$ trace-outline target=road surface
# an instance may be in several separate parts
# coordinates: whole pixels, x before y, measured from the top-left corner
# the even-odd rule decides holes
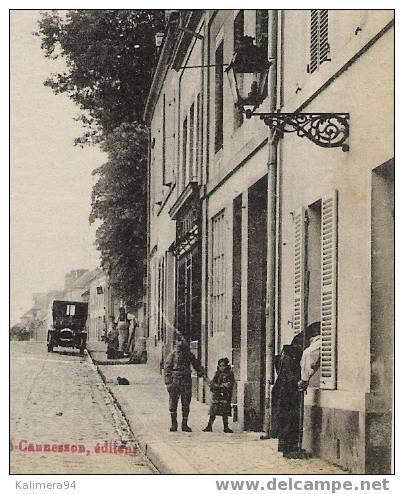
[[[123,416],[114,404],[100,377],[88,356],[79,356],[78,350],[60,349],[48,354],[45,342],[11,342],[10,389],[10,472],[17,474],[151,474],[155,472],[149,462],[136,447],[136,443]]]

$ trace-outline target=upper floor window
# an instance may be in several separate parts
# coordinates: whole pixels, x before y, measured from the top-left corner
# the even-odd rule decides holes
[[[218,152],[223,146],[223,39],[216,49],[215,54],[215,152]]]
[[[309,73],[312,73],[319,69],[320,65],[325,62],[330,60],[329,28],[329,21],[328,10],[320,10],[316,9],[310,11],[310,60],[307,69]]]
[[[195,108],[194,103],[193,103],[190,108],[189,119],[189,181],[193,181],[194,179],[194,159],[195,154],[194,129],[194,120]]]
[[[267,55],[268,53],[268,10],[256,10],[256,44],[264,50]],[[264,90],[264,96],[267,96],[268,92],[268,82],[266,82]]]
[[[224,331],[225,327],[225,298],[226,288],[225,243],[225,220],[224,211],[222,211],[211,219],[211,261],[210,294],[210,318],[211,336],[218,332]]]
[[[165,185],[167,181],[166,172],[166,117],[166,96],[167,95],[163,94],[162,115],[162,177],[163,185]]]
[[[234,20],[233,29],[233,38],[234,52],[238,49],[240,45],[244,35],[244,10],[240,10],[236,16]],[[242,125],[243,121],[243,114],[241,110],[238,106],[234,106],[234,119],[233,117],[234,124],[234,129],[236,129]]]
[[[267,54],[268,50],[268,10],[256,10],[256,45],[264,49]]]
[[[199,182],[200,170],[200,165],[202,153],[202,121],[201,97],[198,92],[196,100],[196,143],[195,154],[196,152],[195,159],[195,180]]]
[[[183,122],[182,143],[182,189],[184,189],[186,184],[187,166],[187,151],[188,129],[188,119],[186,116]]]

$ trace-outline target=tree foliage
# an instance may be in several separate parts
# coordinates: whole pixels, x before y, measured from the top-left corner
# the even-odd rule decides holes
[[[130,304],[140,295],[142,288],[147,232],[146,204],[147,200],[147,132],[142,122],[142,115],[150,86],[155,59],[155,33],[164,30],[164,10],[123,10],[105,9],[101,10],[76,10],[43,12],[35,35],[39,36],[45,56],[50,59],[63,59],[65,69],[52,75],[43,83],[56,94],[65,94],[81,109],[78,118],[84,128],[84,133],[76,139],[75,144],[99,144],[107,154],[107,162],[93,172],[99,178],[92,191],[92,208],[89,222],[102,221],[96,232],[96,244],[101,254],[101,266],[110,274],[119,295]]]
[[[128,124],[124,123],[107,136],[102,146],[109,156],[108,161],[92,172],[100,177],[92,190],[92,210],[90,216],[90,222],[101,220],[101,224],[97,230],[97,246],[101,253],[101,266],[110,276],[118,296],[122,297],[129,304],[133,304],[142,293],[144,269],[144,260],[146,256],[147,181],[144,179],[147,168],[147,156],[144,151],[147,146],[147,129],[138,124]]]
[[[103,134],[111,131],[122,123],[130,123],[141,120],[144,107],[150,85],[155,56],[155,43],[154,34],[164,28],[164,10],[122,10],[104,9],[102,10],[69,10],[63,13],[59,11],[42,12],[39,24],[39,29],[35,34],[41,38],[41,46],[46,57],[52,59],[62,58],[65,63],[65,70],[52,74],[44,83],[57,94],[65,93],[77,104],[81,112],[77,117],[85,128],[85,133],[77,139],[77,143],[96,142],[103,138]]]

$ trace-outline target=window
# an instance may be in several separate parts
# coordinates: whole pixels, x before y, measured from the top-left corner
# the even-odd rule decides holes
[[[223,40],[222,40],[216,50],[215,55],[215,152],[218,152],[223,146]]]
[[[320,387],[326,389],[336,389],[337,341],[336,337],[337,325],[337,191],[307,207],[294,212],[294,280],[293,303],[293,327],[296,334],[309,324],[320,319],[322,340],[321,345]]]
[[[267,54],[268,50],[268,10],[256,10],[256,34],[257,46],[258,46],[264,49]]]
[[[165,320],[166,322],[165,309],[165,259],[166,258],[162,257],[158,265],[158,303],[157,301],[158,308],[157,331],[157,337],[159,341],[161,340],[165,341],[165,333],[166,327]]]
[[[70,305],[70,304],[66,306],[66,315],[74,316],[75,314],[75,309],[76,309],[75,305]]]
[[[201,163],[202,151],[202,119],[201,98],[199,93],[196,99],[196,137],[195,160],[195,180],[199,182],[200,167]]]
[[[321,294],[321,207],[322,203],[320,199],[308,207],[307,212],[307,299],[307,325],[320,320],[321,314],[320,302]]]
[[[328,10],[316,10],[310,10],[310,60],[307,69],[309,73],[312,73],[319,69],[320,65],[326,61],[330,61],[329,28]]]
[[[256,34],[257,46],[261,47],[268,55],[268,10],[256,10]],[[268,92],[268,81],[267,81],[264,88],[264,96],[267,96]]]
[[[225,264],[225,245],[224,210],[211,219],[211,250],[212,254],[211,267],[211,285],[210,289],[211,301],[211,336],[218,332],[224,331],[225,307],[225,292],[226,284],[225,279],[226,275]]]
[[[165,185],[167,181],[166,172],[166,96],[164,93],[163,98],[162,119],[162,179],[163,185]]]
[[[182,188],[184,189],[186,184],[187,162],[187,152],[188,124],[188,120],[186,116],[183,122],[182,151]]]
[[[233,28],[233,36],[234,52],[238,49],[240,45],[244,35],[244,10],[240,10],[234,20]],[[241,126],[243,122],[243,115],[242,111],[238,106],[234,106],[233,119],[234,126],[234,130]]]
[[[194,161],[195,157],[194,140],[194,119],[195,107],[193,103],[190,108],[190,112],[189,116],[190,120],[189,137],[189,179],[190,181],[194,180]]]

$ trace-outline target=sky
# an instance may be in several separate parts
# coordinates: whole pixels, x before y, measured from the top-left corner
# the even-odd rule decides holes
[[[46,60],[40,47],[40,39],[30,34],[36,30],[40,11],[30,10],[15,10],[10,13],[10,109],[11,115],[10,138],[10,210],[11,304],[11,323],[18,322],[20,316],[33,305],[32,293],[64,288],[64,274],[72,269],[95,268],[99,263],[99,255],[94,246],[95,228],[90,226],[88,221],[91,199],[91,189],[95,180],[90,172],[105,161],[105,155],[95,147],[81,148],[73,145],[73,139],[81,134],[81,126],[72,119],[79,111],[65,95],[54,95],[50,89],[44,86],[43,82],[50,73],[61,69],[61,64]]]

